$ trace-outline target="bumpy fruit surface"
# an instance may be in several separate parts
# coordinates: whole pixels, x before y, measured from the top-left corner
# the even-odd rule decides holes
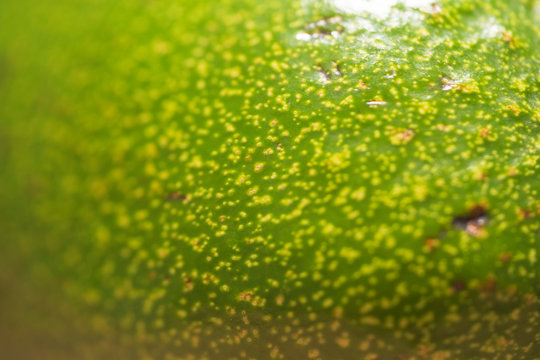
[[[380,1],[254,0],[59,1],[3,0],[0,4],[0,353],[2,359],[534,359],[539,353],[540,316],[538,255],[540,232],[540,4],[533,0]]]

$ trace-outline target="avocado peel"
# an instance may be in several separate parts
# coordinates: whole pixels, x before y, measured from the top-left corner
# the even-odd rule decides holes
[[[445,1],[424,7],[396,4],[379,13],[344,8],[327,1],[227,0],[218,5],[210,2],[150,3],[87,1],[82,4],[5,1],[0,7],[0,18],[13,32],[0,30],[0,64],[7,64],[0,73],[2,131],[0,224],[6,229],[0,256],[7,269],[0,282],[4,291],[2,311],[18,335],[3,327],[7,357],[31,358],[33,349],[20,348],[27,339],[48,339],[36,347],[52,358],[119,352],[118,357],[191,358],[442,358],[490,358],[506,355],[528,359],[539,348],[535,332],[539,324],[537,251],[540,239],[539,96],[539,33],[533,1]],[[54,21],[38,22],[48,13]],[[57,321],[46,313],[62,314]]]

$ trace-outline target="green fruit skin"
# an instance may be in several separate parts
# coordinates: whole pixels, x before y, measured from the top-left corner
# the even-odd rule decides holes
[[[540,138],[540,4],[533,0],[442,0],[434,5],[420,1],[363,7],[342,1],[293,0],[153,1],[69,1],[5,0],[0,3],[0,293],[0,359],[268,359],[534,359],[539,352]]]

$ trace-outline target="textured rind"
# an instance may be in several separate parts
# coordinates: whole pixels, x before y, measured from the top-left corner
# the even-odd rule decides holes
[[[0,30],[0,182],[0,225],[5,229],[0,258],[5,268],[0,278],[2,315],[0,356],[31,358],[38,352],[46,358],[95,357],[204,358],[422,359],[493,358],[532,359],[539,350],[538,251],[540,240],[540,71],[538,19],[533,1],[451,1],[419,10],[397,5],[386,17],[342,11],[324,2],[226,0],[221,2],[197,1],[114,2],[97,1],[44,3],[7,1],[0,5],[0,19],[6,26]]]

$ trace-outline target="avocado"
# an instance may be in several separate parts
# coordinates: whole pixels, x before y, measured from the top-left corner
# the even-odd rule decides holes
[[[540,290],[538,256],[540,237],[540,2],[533,0],[331,0],[69,1],[5,0],[0,3],[0,321],[0,359],[535,359],[540,353]]]

